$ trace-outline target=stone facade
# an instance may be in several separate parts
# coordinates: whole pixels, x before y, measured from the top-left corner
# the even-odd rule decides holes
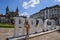
[[[6,11],[5,15],[1,14],[0,15],[0,23],[13,23],[13,17],[18,17],[19,16],[18,12],[18,10],[19,12],[18,7],[15,12],[9,10],[8,6],[6,7]]]
[[[47,19],[54,19],[56,23],[56,24],[60,24],[60,17],[59,19],[60,15],[60,6],[58,5],[54,5],[56,6],[47,7],[34,14],[29,17],[32,18],[40,18],[44,20]]]

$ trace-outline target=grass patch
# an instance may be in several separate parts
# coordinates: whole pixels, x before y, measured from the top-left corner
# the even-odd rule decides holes
[[[14,25],[10,24],[0,24],[0,28],[14,28]]]

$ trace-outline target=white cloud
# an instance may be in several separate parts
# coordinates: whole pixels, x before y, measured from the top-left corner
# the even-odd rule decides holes
[[[56,2],[60,2],[60,0],[55,0]]]
[[[31,0],[28,2],[23,2],[23,7],[26,9],[30,7],[36,7],[34,6],[40,3],[40,0]]]
[[[29,17],[29,14],[26,12],[24,12],[19,15],[21,16],[25,16]]]

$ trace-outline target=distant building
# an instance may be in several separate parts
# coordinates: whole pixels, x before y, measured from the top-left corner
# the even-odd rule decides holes
[[[18,7],[14,13],[13,11],[11,12],[8,7],[9,6],[7,6],[5,15],[1,14],[0,15],[0,23],[13,23],[13,17],[18,17],[19,16],[18,12],[19,10],[18,11]]]
[[[47,7],[44,9],[43,9],[36,13],[30,16],[30,18],[37,18],[35,19],[39,18],[43,19],[43,21],[46,19],[54,19],[56,22],[56,24],[60,24],[60,6],[58,5],[54,5],[56,6]]]

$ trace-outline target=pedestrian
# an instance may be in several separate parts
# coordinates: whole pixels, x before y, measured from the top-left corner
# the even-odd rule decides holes
[[[30,26],[28,22],[28,19],[25,23],[26,32],[26,36],[25,39],[28,40],[29,36],[29,32]]]

